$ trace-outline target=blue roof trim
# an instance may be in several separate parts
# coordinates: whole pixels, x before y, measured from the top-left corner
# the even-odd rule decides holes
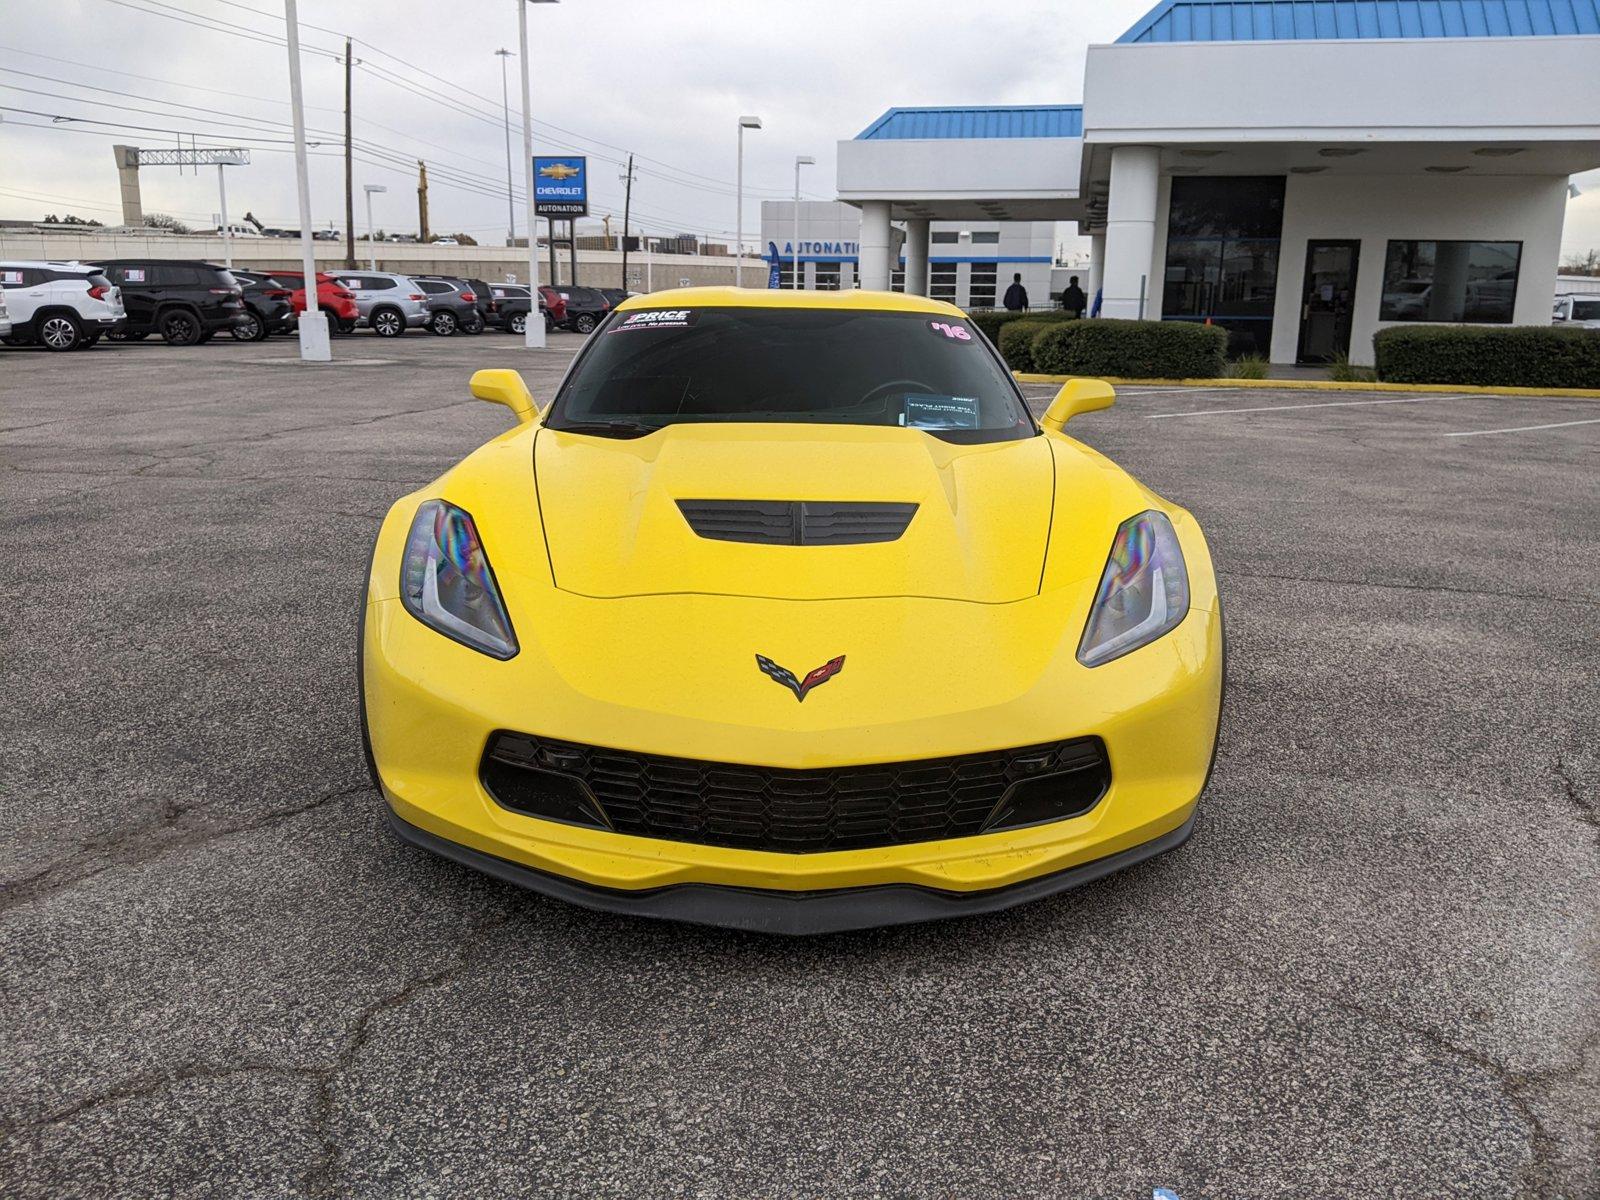
[[[858,135],[855,140],[928,140],[982,138],[1054,138],[1081,137],[1083,133],[1083,109],[1081,105],[1042,105],[1038,106],[972,106],[916,108],[891,108]]]
[[[1121,43],[1206,42],[1221,41],[1415,39],[1484,37],[1600,35],[1600,0],[1163,0],[1117,40]]]

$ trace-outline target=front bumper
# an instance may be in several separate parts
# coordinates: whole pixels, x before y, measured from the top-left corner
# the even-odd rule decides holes
[[[791,936],[817,935],[995,912],[1070,890],[1178,847],[1188,839],[1195,821],[1193,813],[1179,826],[1140,845],[1045,876],[985,891],[955,892],[902,883],[806,892],[782,891],[711,884],[682,884],[653,889],[628,890],[595,886],[539,870],[437,836],[405,821],[391,809],[387,815],[391,830],[404,841],[491,876],[541,894],[598,911]]]

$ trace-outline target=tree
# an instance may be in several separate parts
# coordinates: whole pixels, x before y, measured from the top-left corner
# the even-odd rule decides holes
[[[1587,252],[1568,256],[1562,263],[1561,270],[1562,274],[1594,276],[1600,276],[1600,249],[1591,248]]]
[[[159,229],[179,234],[187,234],[191,232],[190,227],[171,215],[159,213],[147,213],[144,218],[144,227]]]

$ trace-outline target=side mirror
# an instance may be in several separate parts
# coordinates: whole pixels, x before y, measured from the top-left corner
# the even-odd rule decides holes
[[[1063,385],[1041,419],[1043,426],[1060,433],[1068,421],[1078,415],[1111,407],[1115,398],[1114,389],[1105,381],[1093,379],[1072,379]]]
[[[537,413],[537,407],[519,372],[509,369],[483,369],[475,372],[470,379],[471,394],[476,398],[504,405],[514,413],[520,423],[525,424],[532,422]]]

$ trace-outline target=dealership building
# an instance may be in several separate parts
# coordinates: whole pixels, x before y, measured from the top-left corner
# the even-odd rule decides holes
[[[835,257],[801,254],[806,267],[850,260],[838,284],[950,295],[951,265],[964,287],[950,297],[976,307],[989,296],[988,272],[1010,281],[1006,262],[1050,255],[1051,240],[1050,222],[1072,222],[1091,242],[1087,287],[1107,317],[1208,321],[1228,328],[1235,352],[1257,352],[1279,363],[1371,360],[1373,332],[1397,322],[1548,324],[1571,174],[1600,167],[1600,0],[1164,0],[1113,44],[1089,47],[1081,104],[891,109],[838,149],[837,194],[860,218],[802,204],[802,241],[838,244]],[[762,217],[769,254],[791,240],[792,205]],[[971,266],[992,263],[976,287]]]

